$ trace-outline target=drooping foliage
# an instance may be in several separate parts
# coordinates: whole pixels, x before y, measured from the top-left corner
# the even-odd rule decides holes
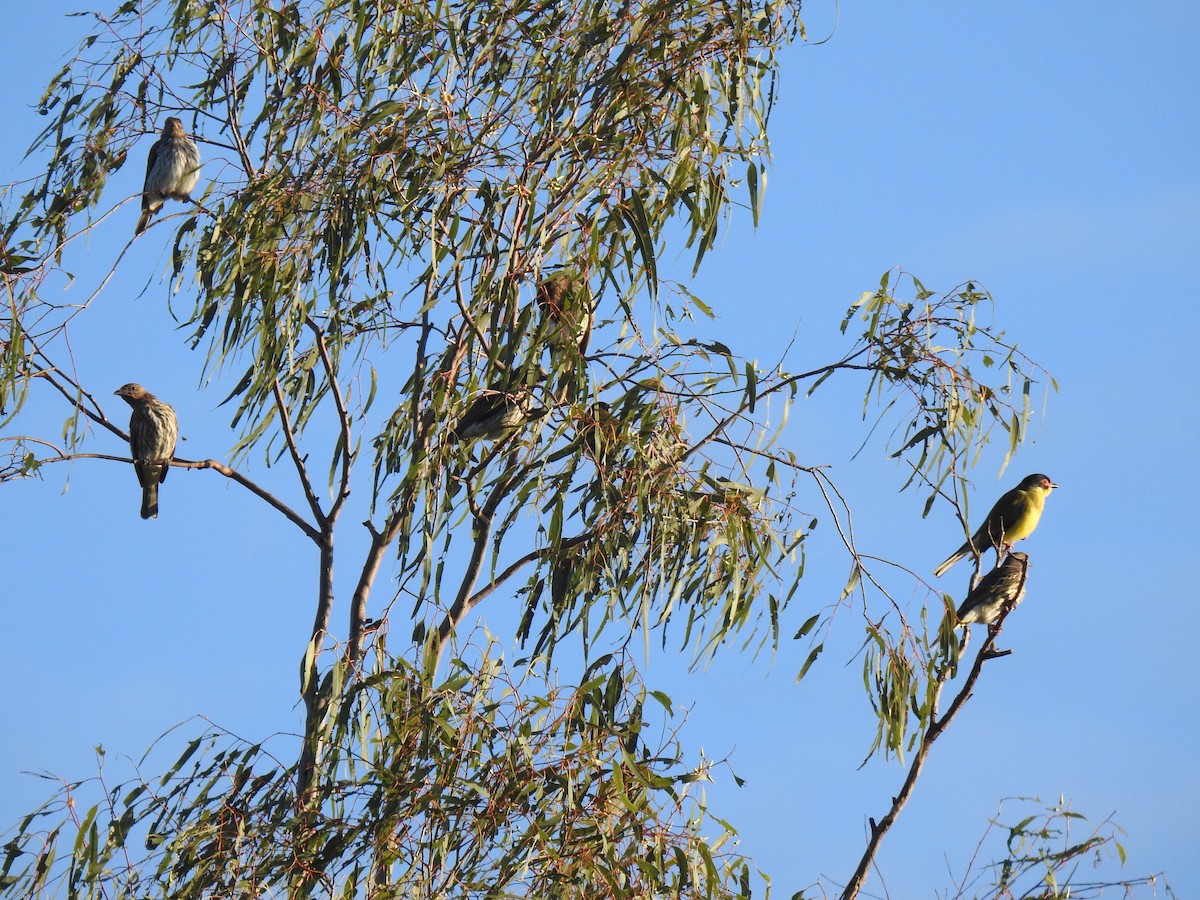
[[[26,817],[18,835],[26,855],[10,854],[0,868],[0,885],[8,896],[99,896],[182,898],[270,895],[280,885],[290,885],[292,896],[383,897],[585,897],[728,896],[720,884],[739,885],[750,876],[746,862],[702,838],[689,791],[704,773],[681,766],[677,738],[644,728],[645,707],[670,702],[639,684],[622,659],[598,659],[575,689],[539,686],[531,697],[486,647],[469,668],[459,662],[434,688],[404,663],[377,674],[362,713],[331,741],[331,764],[340,770],[319,809],[296,809],[296,765],[280,764],[277,753],[292,753],[294,741],[281,736],[253,745],[211,728],[193,739],[161,775],[135,777],[118,784],[74,783],[56,800]],[[72,866],[64,872],[53,855],[70,830],[79,833]],[[66,807],[99,794],[101,799],[78,823],[64,817]]]

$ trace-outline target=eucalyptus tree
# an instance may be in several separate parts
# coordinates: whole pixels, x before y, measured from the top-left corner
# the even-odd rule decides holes
[[[123,785],[76,823],[54,802],[20,823],[0,873],[12,895],[70,889],[98,896],[745,896],[753,870],[688,790],[705,768],[686,765],[677,735],[645,728],[671,701],[643,684],[629,646],[653,639],[704,658],[730,645],[772,644],[802,572],[813,497],[840,530],[846,512],[826,471],[778,442],[789,403],[837,374],[866,378],[866,399],[895,420],[895,451],[933,502],[961,479],[997,425],[1015,448],[1023,437],[1036,366],[975,316],[991,299],[970,283],[940,294],[894,271],[850,309],[827,359],[765,368],[686,332],[710,305],[659,272],[663,253],[686,250],[699,268],[736,203],[759,215],[780,50],[802,33],[798,1],[625,0],[460,2],[133,0],[96,17],[78,53],[51,81],[39,105],[47,123],[30,152],[45,170],[5,191],[1,266],[10,314],[3,323],[0,404],[15,423],[30,397],[57,396],[71,411],[63,442],[28,433],[6,437],[5,481],[44,471],[56,461],[102,457],[91,445],[127,436],[71,364],[68,341],[130,258],[97,260],[88,236],[128,228],[140,198],[106,191],[113,172],[142,164],[150,137],[172,116],[194,136],[204,162],[190,201],[166,205],[137,241],[169,242],[171,300],[203,385],[228,380],[233,436],[226,460],[175,458],[172,466],[207,470],[250,491],[309,541],[318,563],[299,683],[306,721],[294,760],[215,731],[196,736],[168,771]],[[936,718],[936,695],[958,652],[949,627],[908,622],[899,606],[895,634],[873,624],[865,666],[880,722],[876,749],[897,753]],[[470,623],[491,602],[520,610],[505,646],[468,639]],[[289,503],[242,471],[252,455],[293,470],[303,503]],[[845,530],[854,574],[845,591],[891,602]],[[49,300],[45,287],[86,264],[69,307]],[[366,522],[346,522],[351,479],[370,493]],[[348,560],[334,537],[365,527],[367,552]],[[586,660],[562,687],[558,662],[566,640]],[[828,621],[816,611],[801,629],[817,658]],[[334,561],[359,573],[348,597],[335,591]]]

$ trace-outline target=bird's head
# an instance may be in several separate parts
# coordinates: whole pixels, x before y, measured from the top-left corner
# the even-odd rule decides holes
[[[149,392],[137,383],[127,383],[115,391],[114,394],[120,397],[131,405],[150,396]]]
[[[1020,486],[1021,490],[1037,489],[1047,494],[1052,490],[1058,487],[1048,476],[1039,473],[1027,476],[1022,482]]]
[[[168,117],[165,121],[162,132],[162,136],[166,138],[181,138],[187,136],[180,119],[175,117]]]
[[[554,272],[536,285],[536,300],[544,315],[555,321],[561,322],[566,318],[574,320],[583,312],[590,312],[590,299],[586,295],[586,279],[567,267]]]

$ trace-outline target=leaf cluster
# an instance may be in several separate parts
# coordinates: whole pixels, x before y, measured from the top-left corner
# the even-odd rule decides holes
[[[8,835],[0,882],[5,896],[123,896],[183,898],[212,896],[465,897],[557,896],[714,898],[740,896],[746,862],[718,849],[733,833],[717,822],[725,836],[714,842],[701,835],[710,821],[690,793],[690,785],[705,780],[708,762],[689,768],[669,727],[669,700],[643,687],[624,659],[597,659],[577,686],[528,693],[487,645],[469,665],[456,659],[445,681],[431,688],[418,670],[405,667],[377,673],[366,686],[371,698],[345,726],[330,722],[329,753],[321,777],[325,801],[320,809],[296,807],[296,766],[279,763],[277,745],[291,743],[280,736],[267,744],[247,743],[213,727],[193,739],[161,776],[113,784],[69,783],[53,801],[23,819]],[[99,789],[103,797],[85,809],[78,802]]]

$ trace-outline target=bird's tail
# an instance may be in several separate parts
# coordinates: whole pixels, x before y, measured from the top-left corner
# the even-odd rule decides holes
[[[141,510],[141,518],[146,519],[157,518],[158,514],[158,482],[155,480],[143,487],[143,494]]]
[[[935,577],[940,577],[967,554],[965,550],[961,549],[953,554],[944,561],[935,569],[933,573]]]
[[[153,194],[143,194],[141,208],[141,213],[135,229],[135,236],[140,235],[148,226],[152,217],[163,205],[163,201],[161,195]]]

